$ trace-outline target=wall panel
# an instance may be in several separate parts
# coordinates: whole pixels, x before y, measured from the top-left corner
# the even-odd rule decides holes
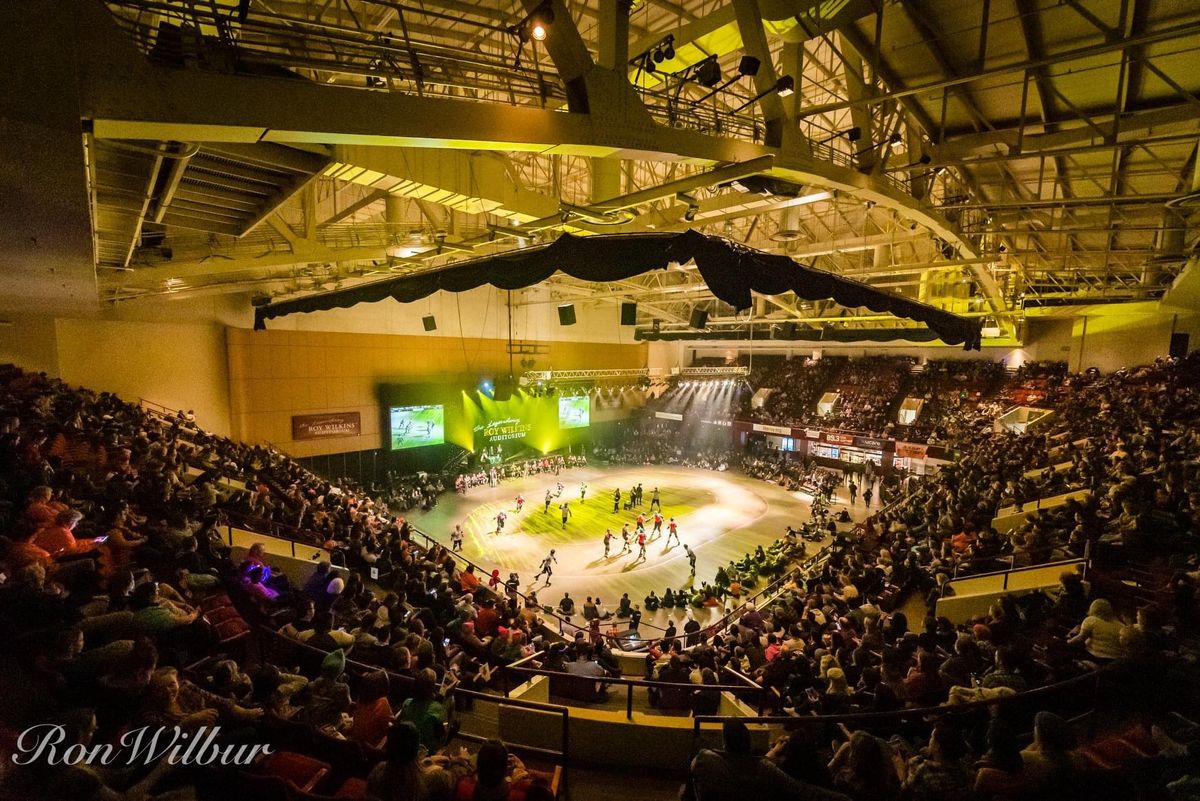
[[[249,442],[269,442],[291,455],[305,456],[374,449],[382,445],[381,416],[377,394],[379,384],[450,381],[470,386],[485,377],[495,379],[508,374],[509,358],[505,339],[441,337],[268,329],[259,332],[238,328],[227,328],[227,342],[230,401],[234,435]],[[536,356],[537,369],[645,368],[648,345],[554,341],[542,343],[549,351]],[[292,415],[359,411],[363,428],[359,436],[300,441],[290,440]],[[514,357],[514,374],[522,373],[519,355]]]

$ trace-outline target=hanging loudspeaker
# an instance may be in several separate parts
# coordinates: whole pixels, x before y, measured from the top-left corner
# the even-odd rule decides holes
[[[691,313],[690,318],[690,327],[696,329],[704,329],[706,326],[708,317],[708,313],[706,310],[699,308],[694,308]]]
[[[1183,359],[1188,355],[1189,349],[1189,333],[1173,333],[1170,338],[1169,351],[1169,357],[1176,359]]]
[[[575,325],[576,321],[576,314],[573,304],[564,304],[557,307],[560,325],[565,326]]]
[[[787,322],[782,327],[782,337],[785,339],[794,339],[798,328],[797,323],[793,322]]]
[[[432,331],[436,330],[437,326],[435,317],[432,315],[427,315],[422,318],[422,323],[425,331]]]
[[[620,324],[623,326],[631,326],[636,325],[637,308],[637,304],[633,302],[623,302],[621,305],[621,313]]]

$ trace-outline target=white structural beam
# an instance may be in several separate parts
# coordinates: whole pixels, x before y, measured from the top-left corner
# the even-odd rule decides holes
[[[973,245],[936,212],[907,194],[902,185],[812,158],[795,147],[777,148],[655,124],[621,75],[593,66],[589,73],[589,105],[599,102],[597,92],[604,96],[604,113],[570,113],[438,97],[421,97],[318,85],[306,81],[223,74],[191,69],[169,69],[149,62],[120,36],[101,5],[90,1],[80,4],[73,24],[80,26],[81,46],[77,49],[83,115],[98,137],[147,140],[318,143],[348,145],[378,145],[486,151],[532,151],[597,157],[689,161],[705,164],[742,162],[768,154],[777,157],[767,174],[798,183],[843,192],[892,210],[955,245],[963,256],[976,256]],[[225,102],[227,97],[239,97],[237,104]]]

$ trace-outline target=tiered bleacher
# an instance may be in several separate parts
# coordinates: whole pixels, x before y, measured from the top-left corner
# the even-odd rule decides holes
[[[799,565],[803,550],[752,554],[714,578],[712,596],[735,610],[714,629],[690,619],[643,637],[640,678],[630,679],[621,645],[584,606],[585,626],[566,627],[535,599],[424,537],[371,493],[329,483],[276,452],[207,434],[184,416],[167,416],[10,367],[0,372],[2,513],[0,633],[6,644],[5,752],[20,751],[20,731],[32,722],[61,722],[65,745],[113,743],[140,726],[221,727],[220,744],[271,743],[275,752],[236,766],[156,765],[141,771],[5,763],[0,785],[4,798],[538,799],[560,789],[554,762],[538,755],[522,763],[495,739],[463,750],[455,725],[491,697],[534,674],[560,676],[551,700],[584,706],[604,704],[604,685],[640,680],[658,714],[725,715],[725,695],[758,705],[746,722],[779,734],[765,761],[753,755],[744,722],[724,721],[724,751],[700,750],[684,791],[703,801],[763,786],[782,798],[928,799],[1163,798],[1197,783],[1194,681],[1200,456],[1198,362],[1190,360],[1062,382],[1051,424],[1026,434],[967,424],[946,431],[961,459],[931,476],[894,485],[885,505],[858,527],[840,526],[828,500],[842,475],[774,454],[695,453],[650,425],[593,457],[631,461],[663,454],[696,468],[737,469],[773,482],[809,482],[823,502],[781,542],[794,544],[804,530],[830,546]],[[803,414],[830,385],[853,397],[839,423],[871,423],[891,409],[908,376],[900,361],[785,366],[786,386],[762,415]],[[1095,562],[1085,573],[1072,566],[1052,592],[998,593],[986,611],[957,622],[935,612],[961,578],[1082,556]],[[234,553],[221,534],[226,521],[261,535],[296,539],[347,566],[280,564],[260,547]],[[751,603],[732,591],[751,574],[769,585]],[[1045,493],[1072,498],[1050,506]]]

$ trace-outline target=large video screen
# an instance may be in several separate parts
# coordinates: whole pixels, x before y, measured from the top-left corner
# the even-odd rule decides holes
[[[391,449],[398,450],[441,444],[445,441],[445,430],[444,407],[439,405],[399,406],[389,408]]]
[[[564,396],[558,397],[558,416],[560,429],[582,428],[590,425],[590,399],[587,395],[570,397]]]

